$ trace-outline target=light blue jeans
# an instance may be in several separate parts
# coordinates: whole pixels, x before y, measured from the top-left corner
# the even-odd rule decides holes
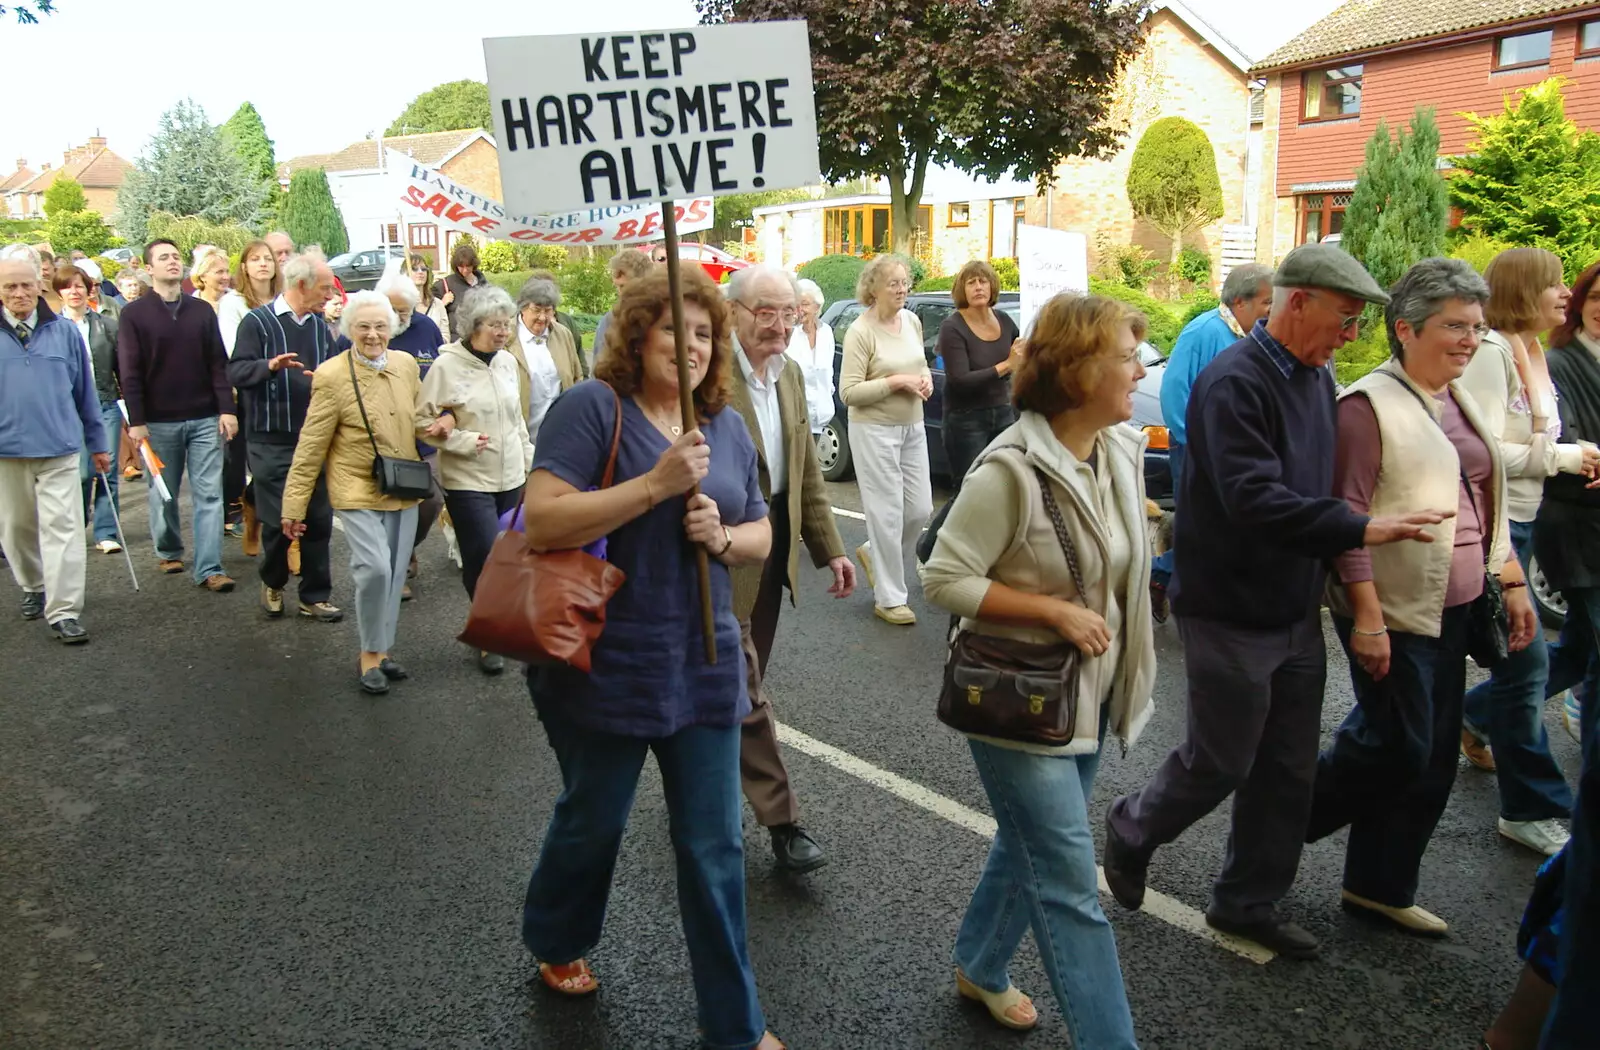
[[[984,870],[961,924],[952,959],[972,983],[989,992],[1003,992],[1011,983],[1007,966],[1030,926],[1074,1046],[1104,1050],[1137,1050],[1114,934],[1099,904],[1095,850],[1086,807],[1100,755],[1061,757],[1032,754],[969,739],[969,746],[999,827]]]
[[[93,451],[85,445],[80,454],[80,479],[83,485],[85,517],[86,521],[92,520],[94,542],[116,541],[118,537],[114,508],[119,508],[119,470],[117,466],[117,450],[122,423],[121,413],[115,402],[108,404],[101,402],[101,419],[111,447],[112,469],[107,472],[104,485],[94,470],[91,457]]]
[[[221,560],[224,513],[222,494],[223,448],[217,415],[195,420],[148,424],[149,441],[164,466],[162,477],[172,497],[172,502],[163,501],[153,481],[148,485],[149,516],[157,554],[162,559],[181,560],[184,548],[178,504],[183,476],[187,467],[191,487],[190,498],[194,529],[195,554],[192,577],[201,584],[210,576],[224,573]]]

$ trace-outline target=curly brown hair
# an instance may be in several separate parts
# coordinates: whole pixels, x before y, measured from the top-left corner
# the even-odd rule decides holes
[[[605,346],[597,350],[593,376],[610,384],[623,397],[633,396],[642,385],[643,371],[641,348],[649,331],[671,307],[667,274],[663,271],[650,274],[628,284],[612,314],[611,323],[607,326]],[[683,301],[703,307],[710,316],[712,327],[712,352],[707,371],[694,393],[697,414],[703,421],[721,411],[729,400],[733,369],[729,309],[720,288],[699,267],[685,268],[680,277]]]
[[[1027,338],[1025,356],[1013,376],[1013,394],[1016,408],[1052,417],[1066,410],[1081,407],[1106,367],[1119,355],[1118,339],[1124,329],[1131,330],[1136,340],[1143,340],[1147,329],[1146,315],[1114,299],[1063,292],[1043,305]]]

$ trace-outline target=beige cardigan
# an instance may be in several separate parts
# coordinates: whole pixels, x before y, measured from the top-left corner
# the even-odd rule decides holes
[[[522,487],[531,469],[534,452],[519,391],[519,367],[511,353],[500,351],[487,366],[458,342],[445,345],[424,378],[415,416],[416,433],[421,440],[441,449],[437,459],[441,487],[447,490],[502,492]],[[424,432],[447,409],[455,418],[455,429],[444,439],[426,436]],[[489,444],[480,451],[476,447],[479,433],[489,435]]]
[[[899,315],[901,328],[898,334],[889,331],[875,319],[870,309],[852,323],[846,334],[839,381],[840,398],[847,407],[848,422],[895,426],[921,425],[923,420],[923,401],[914,392],[889,390],[890,377],[896,375],[931,376],[924,348],[924,335],[920,320],[910,311],[902,310]]]
[[[1106,428],[1097,443],[1101,471],[1110,470],[1112,502],[1102,518],[1099,497],[1081,475],[1079,462],[1060,444],[1043,415],[1023,411],[1019,421],[996,438],[993,445],[1022,444],[1027,452],[997,451],[967,476],[922,575],[927,600],[961,616],[963,629],[1042,644],[1062,641],[1053,631],[989,623],[975,618],[991,583],[998,581],[1024,592],[1076,600],[1077,591],[1033,472],[1036,465],[1048,476],[1076,549],[1087,590],[1083,603],[1120,627],[1111,653],[1082,661],[1077,721],[1072,742],[1059,748],[991,742],[1045,755],[1077,755],[1097,752],[1101,707],[1109,703],[1109,730],[1129,746],[1136,741],[1153,712],[1152,693],[1156,670],[1149,588],[1151,555],[1146,522],[1143,467],[1144,435],[1122,426]],[[1119,579],[1108,578],[1106,569],[1114,528],[1129,546],[1128,569]]]

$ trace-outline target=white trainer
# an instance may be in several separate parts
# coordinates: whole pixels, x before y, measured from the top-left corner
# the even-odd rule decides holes
[[[1566,845],[1570,837],[1569,832],[1553,819],[1534,821],[1509,821],[1501,817],[1498,821],[1499,834],[1545,856],[1554,856]]]

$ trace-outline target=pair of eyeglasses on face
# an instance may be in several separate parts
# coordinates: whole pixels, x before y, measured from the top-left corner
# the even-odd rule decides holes
[[[1472,324],[1461,322],[1440,323],[1438,327],[1448,333],[1454,338],[1458,340],[1465,338],[1469,335],[1478,340],[1484,339],[1491,330],[1490,326],[1482,323]]]
[[[781,322],[784,326],[791,327],[797,323],[799,316],[798,310],[791,308],[782,308],[764,307],[750,308],[740,301],[737,305],[752,315],[759,326],[768,327]]]
[[[893,291],[909,291],[912,283],[908,280],[895,280],[886,283],[886,289]]]
[[[513,327],[513,322],[507,318],[503,320],[493,320],[483,322],[483,327],[493,330],[497,330],[510,331]]]
[[[1358,327],[1362,319],[1361,314],[1339,316],[1339,327],[1341,331]],[[1331,303],[1324,296],[1317,292],[1311,292],[1310,296],[1325,305],[1329,312],[1338,316]]]

